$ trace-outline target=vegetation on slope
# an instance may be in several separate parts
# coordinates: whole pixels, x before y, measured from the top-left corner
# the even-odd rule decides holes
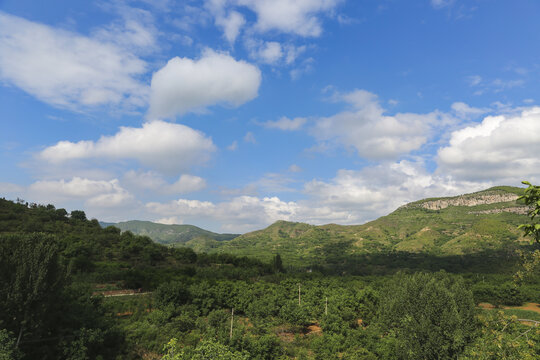
[[[171,244],[173,245],[184,244],[194,239],[203,242],[207,240],[224,241],[230,240],[240,235],[238,234],[220,234],[205,230],[193,225],[175,225],[161,224],[148,221],[143,221],[134,220],[130,221],[115,223],[102,223],[102,227],[113,226],[125,231],[129,231],[137,235],[148,236],[156,242],[167,245]]]
[[[517,225],[527,221],[526,211],[527,207],[521,202],[516,201],[517,197],[523,193],[523,189],[510,187],[496,187],[484,191],[453,198],[439,198],[422,200],[401,207],[392,213],[363,225],[345,226],[332,224],[320,226],[279,221],[265,229],[245,234],[230,241],[209,244],[206,248],[204,243],[193,240],[188,245],[201,251],[229,253],[254,256],[264,260],[270,259],[278,251],[288,264],[324,264],[320,261],[323,256],[327,258],[373,254],[402,252],[446,256],[471,255],[486,252],[512,252],[515,248],[527,243]],[[468,205],[457,206],[444,204],[452,201]]]

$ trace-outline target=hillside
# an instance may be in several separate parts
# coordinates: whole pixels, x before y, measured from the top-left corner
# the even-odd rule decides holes
[[[228,241],[240,235],[236,234],[220,234],[205,230],[193,225],[169,225],[156,223],[148,221],[142,221],[135,220],[116,223],[100,223],[104,227],[112,225],[124,231],[130,231],[135,234],[147,236],[159,243],[168,245],[171,244],[183,244],[190,241],[190,240],[197,239],[202,242],[210,240],[218,241]]]
[[[480,192],[454,197],[425,199],[405,205],[388,215],[362,225],[345,226],[332,224],[319,226],[281,221],[275,223],[265,229],[245,234],[229,241],[205,247],[203,243],[193,240],[187,245],[200,251],[221,252],[252,256],[262,259],[268,259],[278,252],[288,263],[324,263],[350,255],[402,252],[443,256],[466,255],[489,251],[504,251],[528,242],[517,228],[518,224],[527,222],[526,212],[527,208],[515,201],[523,190],[519,188],[509,187],[495,187]]]

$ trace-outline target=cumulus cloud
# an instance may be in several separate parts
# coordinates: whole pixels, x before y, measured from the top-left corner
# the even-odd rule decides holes
[[[434,112],[427,114],[405,113],[399,113],[392,116],[386,115],[378,100],[376,95],[364,90],[356,90],[350,93],[335,96],[336,100],[344,101],[352,105],[352,110],[344,111],[329,117],[316,119],[315,124],[310,130],[311,134],[320,141],[338,144],[356,149],[360,156],[369,159],[392,159],[420,148],[427,140],[432,127],[440,120],[440,114]]]
[[[206,186],[206,181],[200,177],[188,174],[182,174],[174,183],[169,183],[159,174],[152,171],[147,172],[130,170],[124,176],[123,180],[129,187],[147,190],[151,190],[165,194],[182,194],[194,192],[204,189]]]
[[[465,103],[461,102],[456,102],[451,105],[452,109],[458,117],[463,118],[468,118],[473,117],[484,114],[490,111],[490,109],[484,108],[478,108],[472,107]]]
[[[263,63],[268,64],[276,64],[284,55],[281,44],[278,42],[270,41],[272,42],[264,42],[248,41],[247,45],[250,50],[250,56],[255,59]]]
[[[307,119],[302,117],[298,117],[293,119],[290,119],[286,117],[283,117],[278,120],[274,121],[268,121],[261,124],[267,128],[288,131],[298,130],[306,123]]]
[[[456,195],[465,192],[475,191],[491,186],[490,182],[478,182],[456,181],[451,178],[428,173],[422,162],[401,161],[397,163],[386,163],[357,170],[339,170],[334,178],[328,181],[313,180],[305,184],[303,192],[308,198],[297,201],[284,201],[278,197],[236,196],[229,201],[216,202],[181,199],[163,203],[155,202],[147,203],[146,208],[149,212],[157,215],[164,219],[172,219],[186,223],[201,222],[222,223],[221,231],[244,232],[262,228],[278,220],[299,221],[315,224],[337,223],[342,224],[360,224],[389,213],[405,203],[428,197]]]
[[[261,82],[261,72],[257,67],[242,60],[238,61],[228,54],[206,49],[199,60],[176,57],[172,59],[161,69],[152,75],[149,116],[153,118],[171,118],[192,111],[196,111],[215,104],[226,104],[236,107],[257,97],[259,86]]]
[[[285,202],[276,197],[268,197],[260,198],[252,196],[238,196],[229,201],[218,203],[214,203],[207,201],[180,199],[165,203],[161,203],[153,202],[146,204],[147,210],[164,218],[187,223],[203,219],[214,221],[219,221],[222,225],[221,231],[244,232],[260,228],[264,224],[268,224],[281,219],[292,219],[296,208],[297,204],[293,202]]]
[[[276,31],[310,37],[317,37],[322,33],[321,16],[334,10],[341,0],[237,0],[234,2],[238,5],[245,6],[257,14],[257,21],[254,26],[255,30],[259,32]]]
[[[94,37],[84,36],[76,33],[29,21],[0,11],[0,78],[3,82],[13,85],[51,105],[74,109],[106,105],[143,106],[147,101],[147,87],[140,82],[139,77],[146,72],[147,64],[127,48],[119,45],[140,41],[136,46],[146,46],[154,40],[150,38],[143,39],[144,27],[133,19],[124,24],[125,33],[112,35],[118,29],[114,28],[96,32]]]
[[[55,164],[64,163],[70,161],[88,159],[95,159],[113,161],[125,159],[133,159],[144,165],[165,173],[176,173],[195,165],[201,164],[208,160],[215,147],[211,139],[200,132],[180,124],[174,124],[161,121],[145,122],[141,128],[123,127],[113,136],[103,136],[97,141],[82,140],[78,142],[62,141],[45,149],[38,154],[36,158]]]
[[[460,193],[479,190],[491,186],[489,182],[482,183],[462,181],[458,182],[447,176],[434,175],[426,171],[422,161],[402,161],[395,163],[384,163],[359,170],[339,170],[336,176],[330,181],[324,181],[314,180],[306,184],[304,191],[309,195],[312,202],[323,208],[331,209],[336,222],[346,224],[357,224],[385,215],[406,203],[427,197],[456,195]],[[323,216],[312,220],[316,222],[325,221]]]
[[[529,179],[538,181],[538,170],[540,166],[540,141],[538,135],[540,131],[540,108],[536,107],[522,111],[518,115],[513,114],[485,117],[481,123],[475,123],[451,133],[449,144],[438,151],[438,157],[439,171],[449,174],[458,179],[474,181],[493,181],[497,183],[517,184],[521,180]]]
[[[27,195],[31,197],[32,201],[55,202],[63,202],[73,200],[84,200],[85,204],[89,206],[100,207],[114,207],[123,205],[133,200],[133,196],[119,185],[118,179],[108,180],[93,180],[79,177],[75,177],[70,180],[60,179],[62,180],[48,180],[38,181],[30,185],[26,191]]]

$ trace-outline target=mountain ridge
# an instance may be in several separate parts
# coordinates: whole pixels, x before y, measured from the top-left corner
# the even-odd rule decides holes
[[[114,226],[123,231],[130,231],[138,235],[144,235],[149,237],[156,242],[161,244],[174,246],[183,244],[195,239],[209,239],[217,241],[228,241],[240,235],[238,234],[223,234],[215,233],[211,231],[203,229],[194,225],[184,224],[162,224],[149,221],[135,220],[114,223],[100,222],[101,227]]]
[[[528,241],[516,227],[521,223],[527,222],[527,207],[516,199],[523,193],[523,188],[499,186],[472,193],[451,197],[421,199],[402,206],[389,214],[361,225],[341,225],[333,224],[317,225],[279,220],[266,228],[247,233],[225,242],[213,243],[211,247],[206,247],[195,239],[185,244],[199,251],[231,253],[238,255],[245,255],[267,260],[278,252],[286,261],[294,263],[316,262],[330,253],[339,256],[335,249],[340,249],[343,256],[384,252],[426,253],[439,256],[461,255],[487,251],[499,251],[520,246]]]

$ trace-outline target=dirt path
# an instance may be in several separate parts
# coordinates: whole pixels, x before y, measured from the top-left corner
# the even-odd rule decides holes
[[[505,306],[501,308],[504,309],[512,309],[523,310],[532,311],[540,314],[540,304],[536,303],[527,303],[522,306]],[[495,306],[489,303],[480,303],[479,302],[478,307],[486,309],[495,309]]]
[[[102,295],[105,297],[127,296],[142,295],[150,294],[153,292],[141,292],[138,290],[132,290],[129,289],[125,290],[120,290],[98,291],[93,293],[92,295],[94,296],[98,295]]]

